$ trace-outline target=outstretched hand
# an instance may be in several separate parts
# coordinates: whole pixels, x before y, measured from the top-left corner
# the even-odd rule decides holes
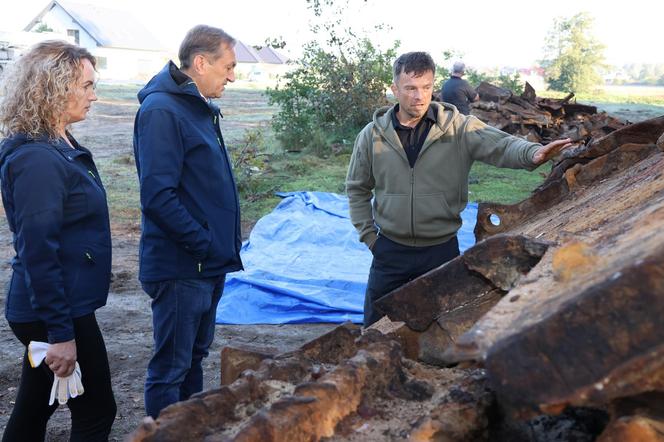
[[[557,140],[550,143],[539,148],[536,152],[533,157],[533,162],[537,165],[543,164],[559,154],[559,153],[573,145],[570,138],[565,139]]]

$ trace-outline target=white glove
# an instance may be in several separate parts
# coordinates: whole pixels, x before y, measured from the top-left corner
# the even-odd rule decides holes
[[[49,405],[53,404],[57,394],[58,403],[62,405],[66,403],[69,398],[75,398],[84,393],[84,390],[81,379],[81,371],[78,362],[76,362],[74,371],[71,375],[64,377],[55,376],[54,379],[49,400]]]
[[[49,400],[49,405],[53,405],[57,394],[58,404],[65,404],[69,398],[74,398],[84,393],[82,381],[82,374],[78,362],[75,362],[75,369],[72,374],[66,377],[62,377],[54,376],[54,379]],[[28,358],[31,365],[34,368],[38,367],[44,359],[49,348],[49,344],[44,342],[30,341],[28,348]]]
[[[48,343],[35,341],[30,341],[28,348],[28,358],[32,368],[38,367],[45,358],[49,347],[51,346]]]

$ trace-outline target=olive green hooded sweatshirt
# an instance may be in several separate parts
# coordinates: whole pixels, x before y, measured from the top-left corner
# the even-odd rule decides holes
[[[541,145],[515,137],[485,124],[473,116],[464,116],[452,105],[434,102],[430,105],[437,107],[437,122],[431,128],[412,169],[409,164],[406,154],[393,127],[391,117],[395,107],[385,107],[376,111],[371,122],[357,136],[346,179],[346,187],[349,200],[351,221],[359,232],[361,240],[371,249],[379,233],[400,244],[411,246],[429,246],[444,243],[455,235],[462,223],[460,214],[467,204],[469,172],[474,161],[478,160],[498,167],[532,169],[536,167],[532,160],[535,152]]]

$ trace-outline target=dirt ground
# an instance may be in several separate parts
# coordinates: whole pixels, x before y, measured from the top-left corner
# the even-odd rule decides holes
[[[107,306],[97,311],[98,320],[105,339],[109,357],[112,380],[118,411],[110,440],[120,441],[137,427],[144,415],[143,400],[143,388],[146,367],[152,350],[152,330],[149,298],[141,291],[137,278],[138,261],[137,254],[140,229],[136,210],[129,210],[130,216],[119,216],[111,212],[113,243],[113,277]],[[73,131],[80,143],[92,149],[98,163],[132,155],[131,140],[134,116],[137,106],[131,101],[99,101],[93,108],[87,120],[75,126]],[[220,385],[220,348],[229,343],[248,343],[289,350],[331,329],[335,325],[325,324],[306,324],[302,325],[283,325],[217,326],[215,341],[204,364],[206,390]],[[3,432],[12,409],[20,376],[21,365],[24,349],[11,332],[4,317],[5,287],[11,274],[10,260],[13,255],[11,236],[4,217],[4,213],[0,213],[0,323],[0,432]],[[67,406],[61,406],[49,422],[47,441],[68,441],[70,418]],[[227,116],[228,131],[242,130],[241,123],[233,122]],[[116,177],[102,176],[107,188],[115,185],[112,181]],[[248,233],[248,226],[244,226],[245,237]]]

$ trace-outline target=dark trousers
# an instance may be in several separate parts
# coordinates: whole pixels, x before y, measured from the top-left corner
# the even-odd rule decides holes
[[[425,247],[414,247],[401,245],[384,236],[380,236],[372,248],[373,258],[369,275],[364,304],[364,326],[367,327],[377,321],[384,315],[375,309],[374,302],[395,289],[454,258],[459,255],[459,248],[456,236],[444,243],[438,245]]]
[[[72,426],[70,436],[70,441],[107,441],[116,415],[116,405],[111,386],[110,373],[105,344],[94,313],[73,320],[76,341],[77,361],[81,368],[84,393],[76,398],[68,400],[67,405],[71,412]],[[27,356],[27,346],[30,341],[47,342],[47,331],[44,323],[40,322],[18,323],[10,322],[10,326],[15,335],[26,347],[23,360],[21,378],[14,407],[3,436],[2,442],[22,442],[43,441],[45,437],[47,422],[58,406],[57,401],[52,405],[48,405],[54,375],[44,362],[36,368],[31,367]]]
[[[145,387],[145,401],[146,413],[156,419],[162,409],[169,405],[189,398],[192,394],[202,391],[203,385],[202,359],[208,355],[208,350],[213,341],[215,328],[216,310],[223,291],[225,275],[214,278],[173,280],[143,284],[143,288],[152,299],[154,353],[148,365]]]

